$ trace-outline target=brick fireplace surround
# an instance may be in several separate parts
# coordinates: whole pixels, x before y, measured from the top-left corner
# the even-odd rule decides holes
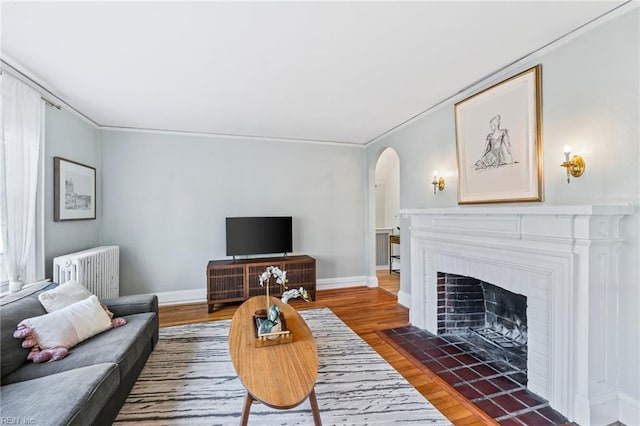
[[[400,211],[404,218],[409,218],[411,273],[410,320],[413,326],[438,334],[437,277],[439,272],[473,277],[527,297],[528,339],[528,389],[549,401],[550,406],[571,420],[581,424],[609,424],[618,420],[618,407],[616,381],[617,338],[616,331],[616,307],[618,276],[619,221],[623,216],[632,214],[632,206],[560,206],[533,205],[512,207],[467,207]]]

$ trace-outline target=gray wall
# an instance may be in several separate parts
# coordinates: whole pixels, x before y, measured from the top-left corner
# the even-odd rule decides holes
[[[52,277],[52,259],[57,256],[94,247],[100,245],[101,194],[100,187],[101,183],[100,150],[100,131],[95,127],[67,110],[60,110],[47,106],[45,116],[45,210],[44,214],[45,228],[45,272],[47,277]],[[54,222],[53,217],[54,167],[52,158],[56,156],[61,157],[96,168],[97,184],[97,199],[96,220],[89,220],[58,222]]]
[[[637,404],[640,399],[640,317],[638,307],[640,300],[639,239],[638,235],[640,191],[639,112],[639,10],[635,10],[597,27],[522,65],[518,70],[524,70],[538,63],[542,64],[542,94],[545,204],[612,203],[616,202],[633,203],[636,214],[622,220],[621,272],[619,293],[620,351],[620,390]],[[401,208],[453,207],[457,205],[454,103],[479,89],[505,78],[501,75],[492,77],[475,90],[470,91],[368,146],[366,154],[369,179],[377,157],[385,147],[392,146],[399,155],[401,175]],[[564,169],[558,166],[563,160],[563,146],[569,144],[586,159],[586,173],[566,184]],[[447,178],[447,188],[433,196],[431,171],[436,169]],[[409,270],[409,238],[404,238],[402,247],[403,268]],[[411,293],[408,274],[402,274],[401,291]]]
[[[291,215],[294,219],[294,253],[313,255],[317,260],[318,279],[364,276],[364,151],[362,147],[238,138],[214,137],[102,130],[103,215],[103,243],[121,245],[121,294],[128,294],[202,289],[204,295],[206,265],[209,260],[225,258],[225,216]]]

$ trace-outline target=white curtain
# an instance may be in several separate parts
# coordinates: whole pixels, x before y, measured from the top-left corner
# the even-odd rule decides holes
[[[2,216],[6,221],[2,234],[3,244],[2,264],[9,279],[9,287],[12,292],[20,290],[24,284],[36,280],[36,195],[38,179],[38,163],[42,137],[43,106],[40,95],[34,90],[5,72],[0,77],[2,142],[0,146],[0,205]]]

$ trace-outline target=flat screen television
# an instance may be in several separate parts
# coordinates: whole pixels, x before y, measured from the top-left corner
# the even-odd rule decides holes
[[[226,252],[227,256],[280,253],[284,254],[292,252],[292,217],[226,217]]]

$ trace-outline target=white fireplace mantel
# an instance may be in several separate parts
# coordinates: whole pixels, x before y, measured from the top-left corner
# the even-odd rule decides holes
[[[617,345],[616,313],[618,292],[618,251],[622,241],[619,235],[619,222],[622,217],[634,213],[631,205],[594,205],[556,206],[555,205],[469,206],[399,211],[402,216],[410,219],[409,227],[411,250],[411,288],[410,319],[413,325],[437,333],[437,272],[443,272],[475,277],[527,297],[527,314],[529,327],[528,362],[528,388],[549,400],[551,406],[572,420],[582,424],[608,424],[618,420],[616,373]]]

